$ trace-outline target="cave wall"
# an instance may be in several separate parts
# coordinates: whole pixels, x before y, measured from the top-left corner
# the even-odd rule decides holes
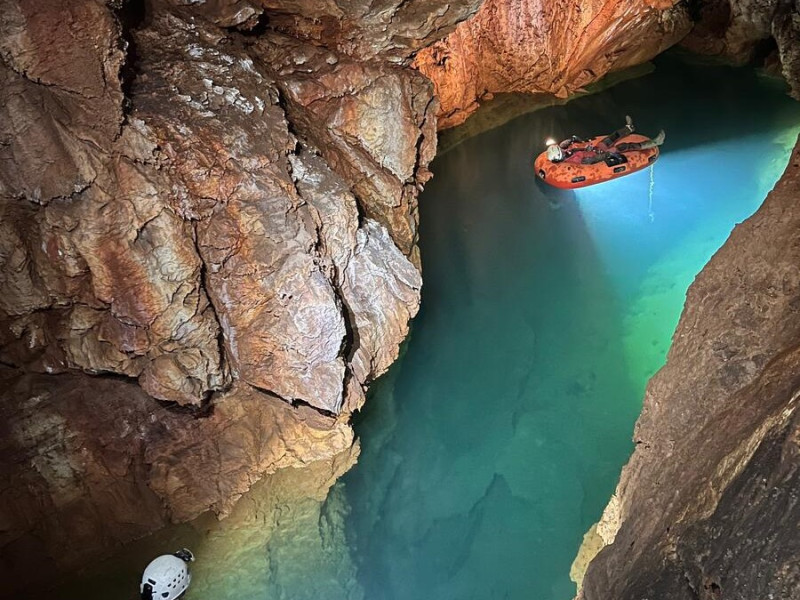
[[[693,3],[693,15],[696,25],[681,45],[697,53],[721,57],[736,64],[743,64],[755,61],[779,72],[790,85],[792,97],[800,100],[800,52],[797,42],[800,37],[800,3],[795,0],[700,0]]]
[[[771,598],[784,599],[800,597],[800,546],[796,532],[800,517],[798,468],[800,464],[800,343],[800,247],[796,239],[800,224],[800,141],[783,176],[757,213],[735,229],[688,290],[686,303],[664,367],[648,383],[642,412],[634,430],[635,451],[622,473],[618,488],[597,529],[605,547],[588,566],[580,597],[585,600],[659,598],[695,600]]]
[[[0,368],[4,486],[0,495],[0,574],[16,583],[2,594],[13,595],[175,521],[191,520],[208,509],[223,517],[253,485],[286,468],[322,463],[341,474],[358,456],[348,418],[364,401],[364,390],[392,363],[418,305],[421,284],[417,234],[417,199],[436,151],[436,129],[462,121],[487,93],[511,90],[567,96],[611,71],[649,59],[689,31],[688,7],[668,1],[564,3],[486,1],[473,20],[480,1],[209,0],[200,4],[181,0],[0,0]],[[765,458],[792,437],[773,400],[762,416]],[[768,23],[774,38],[795,39],[796,13],[775,11]],[[607,551],[587,577],[587,598],[606,582],[593,572],[624,573]],[[686,522],[697,537],[708,536],[714,520]],[[784,68],[792,64],[794,45],[777,42]],[[315,494],[324,495],[333,478],[319,479]],[[635,502],[620,494],[623,517]]]
[[[0,573],[16,583],[2,593],[13,596],[168,524],[192,519],[209,510],[223,517],[254,483],[282,469],[335,461],[341,474],[358,456],[348,416],[363,404],[366,385],[389,367],[418,307],[421,283],[416,236],[416,202],[436,150],[435,102],[429,81],[396,62],[420,41],[398,38],[406,20],[391,17],[402,3],[360,8],[354,21],[379,8],[387,27],[376,38],[373,56],[391,46],[388,56],[369,60],[337,50],[344,42],[322,47],[314,36],[294,37],[264,27],[276,7],[221,0],[207,3],[4,0],[0,1],[0,349],[3,425]],[[467,7],[415,26],[423,38],[469,13]],[[323,496],[332,482],[327,478],[316,493]]]
[[[107,55],[97,58],[95,40],[85,39],[86,71],[96,70],[95,89],[48,77],[50,72],[70,74],[71,70],[47,61],[55,41],[45,30],[40,46],[32,34],[7,45],[5,54],[3,177],[3,362],[50,374],[72,368],[134,377],[152,397],[185,405],[201,405],[239,379],[291,402],[302,402],[334,414],[342,411],[345,381],[353,374],[352,355],[371,351],[355,344],[354,322],[367,310],[388,315],[371,336],[395,349],[401,338],[389,339],[417,309],[420,284],[416,251],[416,195],[429,174],[424,167],[436,151],[429,85],[412,71],[367,72],[342,107],[312,108],[314,126],[345,141],[324,160],[310,137],[299,139],[289,129],[282,92],[255,45],[246,48],[228,33],[190,16],[155,8],[147,26],[132,33],[131,44],[137,56],[125,103],[118,74],[123,58],[119,24],[107,10],[102,42]],[[367,271],[389,284],[374,307],[366,301],[349,272]],[[404,136],[386,136],[376,102],[391,94],[394,114]],[[360,385],[386,368],[384,359],[374,367],[359,367]],[[342,177],[352,175],[357,161],[360,190]],[[354,138],[351,133],[368,129],[376,135]],[[322,86],[322,96],[346,92]],[[93,24],[91,16],[77,15],[75,19]],[[306,51],[290,46],[287,53]]]
[[[415,57],[414,65],[434,82],[440,103],[439,125],[441,129],[460,124],[478,108],[479,101],[499,92],[520,92],[532,94],[548,94],[566,98],[609,73],[647,61],[684,37],[692,27],[685,3],[671,0],[650,0],[585,2],[578,0],[555,2],[544,0],[486,0],[475,17],[458,25],[448,37],[420,51]]]

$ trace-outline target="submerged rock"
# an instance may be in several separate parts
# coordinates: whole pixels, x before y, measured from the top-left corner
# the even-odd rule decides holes
[[[5,477],[0,503],[4,522],[2,574],[8,583],[2,595],[13,598],[49,583],[55,573],[68,573],[130,541],[156,531],[171,522],[191,520],[210,508],[219,515],[227,515],[254,483],[281,469],[336,459],[340,473],[352,465],[358,452],[349,425],[305,406],[288,411],[284,402],[241,384],[217,399],[207,412],[194,418],[185,411],[156,404],[137,384],[79,374],[21,376],[15,369],[0,368],[3,391],[1,406],[3,428],[0,470]],[[324,496],[330,481],[318,492]]]
[[[795,530],[800,519],[798,437],[800,433],[800,415],[797,411],[800,386],[800,316],[800,273],[797,269],[800,253],[797,243],[800,214],[796,200],[800,190],[800,142],[783,176],[760,209],[749,219],[735,228],[729,239],[693,282],[664,368],[650,381],[635,432],[636,451],[623,471],[613,503],[597,530],[607,545],[589,565],[580,596],[584,600],[658,598],[792,598],[800,596],[800,551]]]

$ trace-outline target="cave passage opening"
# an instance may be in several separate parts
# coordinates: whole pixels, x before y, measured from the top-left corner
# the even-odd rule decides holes
[[[659,58],[653,73],[559,107],[542,109],[468,140],[436,159],[433,179],[421,198],[421,244],[424,273],[423,304],[401,359],[374,387],[356,427],[364,448],[359,463],[340,483],[351,506],[346,529],[364,598],[375,600],[521,599],[568,600],[576,592],[568,574],[584,533],[600,516],[632,448],[631,435],[648,379],[664,362],[689,283],[734,228],[757,209],[782,172],[800,127],[800,106],[785,95],[784,86],[749,69],[693,64],[672,53]],[[632,115],[639,131],[653,136],[662,127],[668,135],[651,180],[648,170],[598,186],[557,194],[536,182],[531,165],[546,138],[605,133],[622,125],[626,114]]]

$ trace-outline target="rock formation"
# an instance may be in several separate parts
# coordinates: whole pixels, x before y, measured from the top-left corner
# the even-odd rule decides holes
[[[638,0],[626,2],[607,0],[589,3],[576,0],[553,2],[545,0],[487,0],[474,18],[460,24],[451,35],[418,53],[413,64],[433,81],[440,101],[439,127],[444,128],[460,124],[478,107],[478,101],[499,92],[516,92],[549,94],[565,98],[609,73],[646,61],[677,42],[690,30],[691,23],[684,3],[670,0]]]
[[[800,49],[797,44],[800,34],[800,4],[795,0],[701,0],[694,3],[693,16],[697,22],[691,34],[683,41],[683,45],[695,52],[723,57],[737,64],[744,64],[755,60],[777,63],[782,74],[790,85],[794,97],[800,100]]]
[[[238,497],[289,467],[314,465],[298,493],[319,498],[358,455],[348,417],[363,404],[365,387],[392,364],[418,306],[421,282],[417,237],[417,199],[436,149],[436,128],[464,120],[484,94],[499,91],[545,92],[565,97],[609,72],[647,59],[677,41],[691,26],[685,4],[664,0],[595,3],[487,0],[474,20],[480,0],[407,0],[0,0],[0,380],[3,384],[0,519],[0,573],[9,584],[0,595],[12,597],[171,522],[191,520],[204,513],[230,514]],[[788,385],[767,359],[780,343],[741,363],[740,337],[718,351],[726,358],[731,385]],[[790,40],[797,30],[796,15],[776,8],[769,21],[785,70],[798,65]],[[741,416],[741,425],[780,422],[777,399]],[[607,550],[589,571],[587,595],[595,589],[594,576],[615,559]],[[731,459],[718,481],[747,483]],[[764,299],[764,314],[791,317],[788,307]],[[793,282],[788,272],[771,283],[779,300]],[[778,440],[777,426],[762,425],[752,440]],[[713,520],[685,522],[699,540]],[[788,208],[769,215],[779,225],[790,226]],[[623,517],[636,504],[621,491]],[[407,68],[416,52],[417,71]],[[450,32],[448,40],[424,48]]]
[[[784,176],[755,215],[735,228],[729,240],[692,283],[665,367],[649,382],[642,413],[635,429],[636,450],[622,474],[618,489],[597,531],[607,545],[590,564],[583,583],[582,596],[585,600],[659,598],[684,599],[751,598],[786,599],[800,597],[800,547],[798,540],[800,473],[800,414],[797,410],[800,393],[800,277],[797,232],[800,228],[800,146],[798,142]]]
[[[274,30],[325,46],[360,60],[379,58],[394,63],[405,63],[410,54],[452,31],[456,24],[474,15],[482,0],[322,0],[257,0],[269,13],[270,26]]]
[[[272,14],[286,32],[294,4],[231,2],[137,2],[2,0],[0,7],[0,215],[0,357],[3,383],[2,536],[2,575],[23,588],[172,522],[190,519],[209,509],[223,516],[253,484],[278,469],[337,459],[341,473],[356,457],[348,416],[363,403],[365,386],[389,367],[418,307],[421,282],[416,244],[416,200],[435,152],[435,108],[431,85],[418,72],[392,64],[440,27],[451,27],[473,9],[442,10],[421,24],[414,3],[395,3],[354,12],[354,23],[386,22],[371,49],[389,58],[362,63],[336,48],[350,49],[344,32],[326,48],[273,30],[245,36]]]
[[[335,463],[340,474],[354,462],[357,452],[349,426],[305,406],[287,411],[284,402],[241,384],[217,398],[204,416],[191,419],[187,412],[156,404],[138,385],[116,379],[76,374],[20,376],[16,369],[0,368],[2,427],[0,469],[5,476],[0,501],[2,520],[2,574],[7,578],[2,597],[20,597],[33,592],[36,586],[49,583],[55,573],[71,571],[125,543],[170,524],[190,519],[209,509],[227,515],[241,495],[264,476],[283,468],[314,463]],[[323,495],[331,481],[319,480]]]

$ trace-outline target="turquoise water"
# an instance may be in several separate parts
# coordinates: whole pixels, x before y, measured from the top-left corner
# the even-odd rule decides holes
[[[356,426],[363,448],[359,464],[336,485],[327,500],[317,497],[319,478],[331,477],[330,466],[320,463],[303,470],[287,469],[257,484],[222,522],[209,515],[145,538],[79,574],[53,593],[33,597],[79,600],[135,599],[142,568],[155,556],[188,545],[197,556],[187,600],[570,600],[575,590],[567,575],[584,533],[598,519],[632,447],[630,439],[647,379],[662,365],[689,283],[737,223],[755,211],[783,170],[800,127],[800,105],[786,97],[782,86],[746,70],[690,66],[664,56],[652,74],[562,106],[539,111],[467,141],[434,161],[435,177],[421,197],[421,240],[424,268],[423,304],[400,360],[374,386]],[[665,127],[668,138],[651,180],[648,170],[576,193],[556,193],[536,182],[530,165],[546,138],[611,131],[623,123],[625,113],[633,116],[641,132],[652,134]]]
[[[362,589],[367,600],[476,599],[568,600],[576,590],[567,575],[584,533],[599,518],[633,445],[630,440],[647,379],[663,364],[689,283],[738,223],[754,212],[780,175],[800,127],[800,105],[786,97],[782,86],[745,69],[693,66],[665,56],[654,73],[560,107],[537,111],[465,142],[434,161],[435,177],[421,197],[421,241],[424,275],[423,304],[401,359],[374,387],[356,427],[364,448],[358,465],[341,483],[350,505],[346,531]],[[626,114],[632,115],[640,132],[653,135],[662,127],[668,135],[656,168],[588,189],[556,194],[534,180],[530,163],[546,138],[605,133],[622,125]]]

